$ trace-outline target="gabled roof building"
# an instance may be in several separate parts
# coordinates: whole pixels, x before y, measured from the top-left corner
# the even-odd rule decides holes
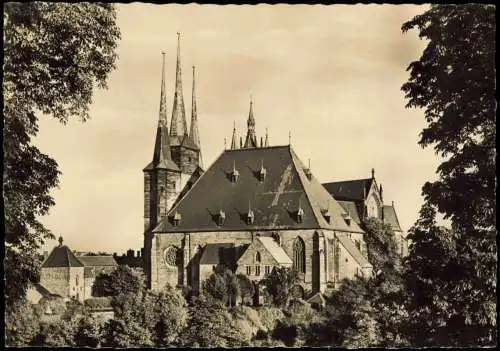
[[[299,274],[301,291],[304,296],[333,289],[345,278],[372,274],[372,265],[368,262],[361,220],[368,211],[377,211],[397,220],[394,212],[381,206],[381,188],[375,197],[376,207],[366,198],[377,186],[374,179],[326,184],[322,185],[315,177],[309,165],[303,163],[291,145],[270,146],[267,128],[265,137],[257,138],[255,104],[251,98],[247,122],[246,137],[238,136],[234,126],[230,144],[206,170],[202,170],[200,135],[197,124],[198,118],[194,87],[194,67],[190,134],[187,126],[183,99],[180,51],[178,44],[174,100],[170,134],[167,130],[167,118],[165,96],[165,71],[163,62],[160,109],[153,160],[144,170],[144,253],[145,271],[149,287],[153,290],[161,290],[167,285],[189,288],[198,293],[202,282],[220,263],[258,283],[274,266],[292,266]]]

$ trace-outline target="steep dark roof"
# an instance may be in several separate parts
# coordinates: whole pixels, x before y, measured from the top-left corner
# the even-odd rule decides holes
[[[117,266],[117,263],[113,256],[78,256],[78,259],[86,266]]]
[[[44,297],[60,297],[60,295],[51,293],[50,291],[41,284],[40,283],[36,283],[32,285],[34,289]]]
[[[383,208],[383,213],[384,223],[386,223],[390,225],[394,231],[402,231],[396,213],[395,208],[391,205],[384,205]]]
[[[42,265],[42,268],[67,267],[83,267],[84,265],[74,254],[66,245],[61,245],[55,247],[47,258]]]
[[[247,230],[303,229],[321,228],[353,232],[363,232],[353,220],[349,226],[341,215],[346,212],[330,195],[313,176],[310,181],[304,172],[306,168],[289,146],[279,146],[275,147],[251,148],[224,151],[219,157],[175,206],[171,210],[168,217],[163,219],[153,232],[179,232]],[[254,214],[254,223],[246,225],[245,218],[250,206]],[[219,227],[216,220],[220,209],[226,214],[223,226]],[[236,183],[231,183],[231,173],[234,166],[239,173],[239,177]],[[172,215],[177,212],[182,216],[178,226],[173,226]],[[262,164],[266,170],[266,178],[260,182],[258,174]],[[302,222],[297,222],[297,212],[300,206],[303,211]],[[330,213],[330,224],[326,221],[322,214],[325,209]]]
[[[330,194],[337,200],[350,200],[359,201],[364,200],[370,189],[373,181],[372,177],[365,179],[353,180],[324,183],[323,185]]]
[[[204,264],[216,265],[219,264],[227,264],[232,265],[234,264],[235,254],[234,245],[231,243],[218,243],[214,244],[206,244],[201,255],[199,264],[203,265]]]
[[[358,249],[353,242],[346,234],[342,233],[337,235],[338,238],[343,247],[345,248],[358,264],[363,268],[368,267],[372,267],[371,263],[363,255]]]
[[[351,201],[343,201],[339,200],[338,203],[342,206],[344,210],[348,212],[353,220],[359,225],[361,222],[357,207],[355,202]]]

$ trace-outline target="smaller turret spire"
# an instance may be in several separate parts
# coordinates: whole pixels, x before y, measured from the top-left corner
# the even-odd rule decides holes
[[[255,128],[255,120],[253,110],[253,99],[251,95],[250,100],[250,107],[249,114],[247,122],[247,134],[244,147],[246,148],[257,147],[258,147],[257,138],[256,139]]]
[[[231,149],[235,149],[237,148],[236,135],[236,124],[237,123],[233,122],[233,131],[231,145]]]

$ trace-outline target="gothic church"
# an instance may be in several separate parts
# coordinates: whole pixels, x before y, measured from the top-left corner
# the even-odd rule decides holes
[[[237,273],[242,273],[256,283],[277,266],[290,266],[297,270],[301,281],[298,292],[304,296],[335,289],[343,278],[372,274],[372,266],[368,261],[361,219],[370,216],[376,216],[392,225],[404,242],[404,236],[397,220],[394,207],[383,205],[382,188],[377,186],[374,177],[345,184],[333,183],[322,185],[313,175],[310,168],[301,161],[290,144],[281,146],[270,146],[267,134],[259,141],[255,132],[255,119],[252,101],[250,105],[246,138],[238,140],[234,128],[230,147],[222,152],[204,172],[201,162],[201,147],[198,129],[195,93],[195,70],[193,66],[193,80],[191,122],[188,132],[182,89],[180,47],[178,42],[174,101],[169,131],[167,125],[165,78],[165,57],[163,62],[159,118],[152,161],[144,169],[144,263],[149,289],[162,290],[167,284],[178,287],[189,287],[194,293],[198,293],[202,283],[212,272],[216,265],[223,264]]]

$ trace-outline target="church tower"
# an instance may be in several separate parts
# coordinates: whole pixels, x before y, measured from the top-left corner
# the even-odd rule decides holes
[[[172,159],[171,155],[170,140],[167,123],[166,95],[165,80],[165,53],[162,53],[163,57],[159,116],[153,155],[153,160],[143,169],[144,175],[144,245],[145,253],[144,258],[146,276],[148,276],[148,267],[150,267],[151,237],[151,232],[158,223],[167,213],[171,204],[177,196],[176,185],[175,179],[180,177],[181,172],[179,168]]]

